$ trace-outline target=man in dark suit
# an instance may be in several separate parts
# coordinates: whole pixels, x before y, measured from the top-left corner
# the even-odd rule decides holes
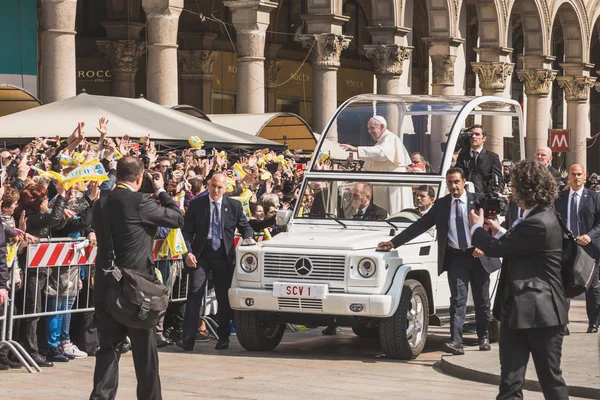
[[[504,185],[502,172],[499,157],[496,153],[484,149],[483,146],[487,138],[487,133],[482,125],[473,125],[470,129],[473,133],[470,140],[471,146],[470,151],[461,150],[457,158],[455,166],[462,169],[465,177],[474,184],[476,193],[484,193],[487,189],[488,183],[493,181],[496,176],[499,188],[502,192]]]
[[[117,187],[94,205],[92,216],[98,243],[94,295],[95,310],[100,348],[96,354],[96,363],[94,377],[94,387],[89,399],[114,399],[117,391],[118,374],[118,364],[120,357],[120,344],[130,337],[137,380],[137,399],[161,399],[161,387],[158,366],[158,356],[154,330],[133,329],[119,323],[106,311],[104,303],[110,279],[115,279],[103,271],[111,268],[108,252],[110,237],[114,245],[115,264],[122,268],[129,268],[154,277],[154,263],[152,255],[153,238],[158,227],[178,228],[183,225],[183,217],[179,211],[179,207],[164,190],[164,184],[162,176],[153,181],[160,204],[147,194],[137,192],[143,184],[144,166],[141,160],[126,155],[117,162]],[[110,219],[109,226],[103,219]]]
[[[415,201],[414,201],[417,212],[421,217],[430,210],[435,200],[435,192],[432,186],[427,185],[423,185],[418,187],[415,193]]]
[[[398,247],[419,236],[435,226],[437,230],[438,240],[438,274],[448,271],[448,280],[451,294],[450,321],[451,341],[445,345],[445,349],[455,355],[464,354],[462,333],[467,308],[468,286],[470,282],[472,291],[476,315],[476,329],[480,344],[480,350],[490,350],[488,327],[490,311],[489,288],[489,275],[484,268],[479,259],[483,254],[480,250],[472,246],[467,224],[469,211],[474,210],[477,202],[482,199],[484,195],[465,192],[464,186],[466,182],[462,170],[458,168],[450,168],[446,175],[446,182],[450,194],[435,201],[431,209],[418,220],[388,242],[383,242],[378,245],[379,249],[388,250]]]
[[[503,257],[502,269],[494,306],[494,317],[501,321],[500,342],[501,381],[497,400],[521,399],[527,364],[531,353],[534,361],[538,378],[546,399],[568,400],[567,387],[562,377],[560,365],[563,337],[563,327],[568,321],[568,312],[561,272],[562,230],[552,205],[558,193],[556,182],[545,167],[535,161],[524,160],[516,164],[511,173],[513,196],[524,211],[523,218],[504,234],[497,221],[485,220],[490,226],[490,234],[483,229],[484,221],[483,212],[471,212],[469,217],[473,243],[490,257]]]
[[[598,262],[600,258],[600,194],[585,188],[585,172],[583,166],[577,164],[570,166],[568,178],[571,189],[562,191],[555,203],[555,208],[576,238],[578,243],[583,246],[587,253]],[[591,285],[586,292],[586,308],[588,319],[588,333],[597,333],[600,314],[600,291],[599,270],[597,266]]]
[[[373,188],[371,184],[362,182],[355,183],[353,190],[353,195],[352,202],[355,207],[354,214],[351,216],[355,219],[370,220],[385,220],[388,214],[386,210],[376,205],[372,202]]]
[[[185,222],[182,232],[189,252],[185,255],[185,262],[190,274],[189,285],[182,338],[176,342],[177,346],[187,351],[193,350],[198,325],[199,315],[204,295],[205,283],[209,273],[212,272],[218,306],[217,318],[219,339],[215,348],[219,350],[228,348],[233,313],[229,304],[228,291],[231,285],[235,264],[234,234],[237,227],[243,238],[253,242],[253,231],[248,222],[240,202],[224,196],[227,188],[227,179],[225,175],[218,173],[212,176],[208,186],[209,194],[195,199],[190,204],[185,217]]]

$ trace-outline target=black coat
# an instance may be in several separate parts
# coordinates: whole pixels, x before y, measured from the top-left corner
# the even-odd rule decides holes
[[[149,275],[154,275],[154,262],[152,254],[153,240],[158,227],[175,228],[180,228],[184,222],[178,206],[165,191],[158,196],[160,204],[147,194],[132,191],[118,186],[115,190],[107,194],[106,198],[95,203],[92,217],[98,244],[96,263],[97,269],[94,294],[96,302],[103,302],[107,286],[107,277],[101,271],[110,267],[108,258],[109,234],[105,225],[104,219],[109,217],[117,266],[124,268],[130,268]]]
[[[494,317],[511,329],[522,329],[541,328],[568,324],[568,306],[564,291],[561,272],[562,230],[553,208],[540,206],[532,211],[529,215],[513,228],[507,231],[500,239],[496,239],[482,228],[476,229],[472,237],[472,243],[489,257],[503,257],[502,268],[493,310]]]
[[[452,195],[449,194],[436,200],[430,210],[419,219],[393,238],[391,242],[397,247],[402,245],[424,233],[435,226],[437,231],[438,243],[438,274],[440,275],[446,270],[445,263],[446,250],[448,243],[448,239],[450,210],[452,203]],[[467,208],[467,214],[476,207],[476,203],[483,198],[483,194],[471,193],[466,192],[468,201]]]
[[[34,236],[41,238],[50,238],[52,228],[64,226],[64,209],[66,205],[66,198],[62,196],[57,196],[52,209],[50,213],[32,212],[28,212],[26,221],[27,225],[26,232]],[[18,215],[15,220],[18,221]]]
[[[192,252],[198,260],[206,244],[210,227],[210,195],[195,198],[196,199],[192,200],[185,216],[185,222],[182,231],[188,251]],[[244,239],[248,238],[252,238],[254,233],[248,222],[247,218],[244,214],[242,205],[239,201],[223,196],[221,206],[221,219],[223,240],[228,258],[228,260],[233,268],[235,261],[235,255],[234,238],[236,227]]]
[[[361,219],[366,220],[384,220],[387,218],[388,214],[386,210],[378,206],[371,202],[367,208]]]
[[[475,188],[476,193],[484,193],[486,188],[486,183],[490,181],[495,174],[498,178],[499,188],[501,192],[504,186],[504,182],[499,157],[496,153],[484,149],[483,148],[477,158],[477,162],[474,163],[471,155],[471,151],[462,151],[458,156],[455,167],[462,168],[465,178],[473,183]]]
[[[591,238],[591,242],[584,247],[587,253],[596,260],[600,260],[600,194],[584,188],[579,203],[578,217],[579,221],[579,228],[580,234],[586,234]],[[561,191],[558,198],[555,202],[555,209],[561,216],[566,226],[568,227],[567,221],[568,213],[568,201],[570,190]]]

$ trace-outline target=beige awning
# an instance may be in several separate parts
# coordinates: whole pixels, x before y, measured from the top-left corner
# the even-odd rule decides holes
[[[212,123],[157,104],[142,98],[137,99],[92,95],[83,93],[73,97],[0,118],[0,128],[3,138],[24,139],[59,135],[63,137],[70,135],[80,120],[85,122],[85,131],[87,137],[99,137],[97,129],[99,117],[109,118],[108,137],[121,137],[126,134],[133,138],[138,138],[149,134],[152,140],[166,143],[181,144],[188,141],[191,136],[197,136],[206,143],[207,148],[215,146],[257,149],[267,147],[281,148],[280,144],[242,131]]]
[[[268,113],[264,114],[208,114],[209,121],[267,139],[275,141],[281,144],[285,142],[290,150],[295,150],[299,149],[307,152],[311,152],[315,149],[317,142],[311,129],[305,121],[297,115],[292,113]]]
[[[42,103],[33,95],[24,89],[13,85],[2,84],[0,87],[0,117],[15,113],[32,108],[39,107]]]

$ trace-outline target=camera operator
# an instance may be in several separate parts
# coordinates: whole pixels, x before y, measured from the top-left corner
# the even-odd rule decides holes
[[[482,125],[477,124],[469,127],[470,141],[470,148],[461,148],[460,152],[457,158],[455,166],[462,169],[467,180],[473,183],[477,193],[483,193],[487,191],[487,183],[491,180],[495,180],[494,176],[497,176],[497,180],[500,192],[502,192],[504,186],[501,166],[498,154],[484,149],[483,146],[487,139],[487,133]]]
[[[522,219],[517,220],[512,228],[502,236],[502,230],[496,220],[484,220],[490,227],[490,234],[483,229],[484,221],[483,209],[477,214],[472,210],[469,216],[473,245],[491,257],[504,257],[493,311],[494,317],[501,322],[500,347],[501,378],[498,399],[510,399],[521,398],[525,375],[530,353],[532,354],[539,382],[546,399],[568,399],[568,393],[560,367],[564,325],[568,323],[568,309],[561,272],[561,260],[563,233],[553,206],[558,194],[556,182],[546,167],[536,161],[522,160],[511,171],[513,198],[524,211]]]

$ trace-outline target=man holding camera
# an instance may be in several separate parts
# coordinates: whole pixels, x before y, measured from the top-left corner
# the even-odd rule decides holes
[[[494,182],[495,189],[502,193],[504,185],[501,166],[498,154],[482,148],[487,139],[487,133],[482,125],[477,124],[470,127],[469,129],[472,134],[470,138],[470,149],[461,149],[456,161],[455,167],[461,168],[468,181],[472,182],[477,193],[483,193],[487,192],[491,182]]]
[[[470,282],[476,315],[476,327],[480,350],[486,351],[491,349],[488,334],[488,326],[490,311],[489,288],[489,275],[481,264],[480,258],[483,254],[480,250],[472,246],[468,226],[468,214],[484,196],[480,194],[466,192],[464,187],[466,182],[462,168],[450,168],[446,174],[446,181],[449,194],[435,201],[429,211],[390,241],[379,243],[378,248],[387,251],[407,243],[435,226],[438,233],[438,272],[440,276],[446,270],[451,293],[450,318],[451,342],[445,344],[445,350],[455,355],[464,355],[462,332],[467,309],[468,286]]]

